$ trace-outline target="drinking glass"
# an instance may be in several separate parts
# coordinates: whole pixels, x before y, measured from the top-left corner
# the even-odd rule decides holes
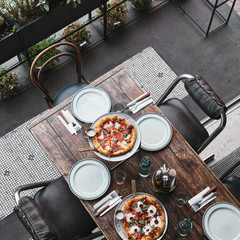
[[[121,103],[116,103],[113,107],[113,111],[116,112],[123,112],[124,108],[124,105]]]
[[[118,185],[122,185],[125,181],[126,177],[126,172],[122,170],[117,170],[119,171],[114,172],[114,178],[116,182]]]
[[[176,204],[178,207],[182,207],[187,203],[188,199],[187,195],[184,193],[180,193],[177,195]]]
[[[192,228],[192,220],[190,218],[186,218],[180,221],[178,226],[177,229],[177,233],[181,236],[187,236]]]

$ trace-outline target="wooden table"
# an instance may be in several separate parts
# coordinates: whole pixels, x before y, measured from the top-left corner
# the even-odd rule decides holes
[[[124,197],[131,193],[131,180],[135,179],[137,183],[137,191],[149,193],[153,195],[161,201],[166,208],[169,220],[167,230],[164,239],[177,239],[176,232],[176,227],[180,220],[186,217],[191,217],[193,220],[193,228],[187,239],[202,239],[206,238],[202,227],[202,217],[209,204],[196,213],[188,206],[180,208],[176,207],[175,203],[177,194],[184,191],[190,198],[208,186],[216,185],[218,194],[214,202],[229,202],[239,207],[239,203],[217,178],[177,131],[173,126],[173,136],[169,145],[162,150],[154,152],[148,152],[141,150],[118,168],[124,169],[127,173],[127,178],[124,184],[120,187],[113,181],[104,196],[115,189],[119,189],[120,193]],[[77,162],[87,158],[91,158],[100,159],[92,152],[85,152],[79,153],[78,148],[88,147],[88,143],[80,132],[76,135],[71,135],[58,119],[58,112],[62,109],[71,111],[71,97],[65,101],[53,109],[48,111],[30,124],[29,129],[41,145],[62,175],[63,175],[68,182],[68,174],[73,165]],[[109,95],[113,104],[120,102],[126,104],[134,99],[144,92],[121,65],[99,78],[89,86],[96,86],[106,91]],[[152,164],[151,175],[162,166],[166,163],[169,167],[176,169],[177,173],[177,187],[173,192],[166,194],[155,193],[152,187],[151,177],[142,180],[138,175],[139,165],[139,160],[146,154],[150,156]],[[90,201],[80,200],[108,240],[120,239],[114,227],[114,223],[113,219],[114,213],[114,209],[110,211],[102,217],[94,217],[92,207],[99,199]],[[162,114],[155,105],[151,104],[136,114],[133,115],[129,110],[125,112],[135,119],[142,114],[150,112]],[[109,168],[113,167],[116,163],[106,161],[102,160]],[[116,169],[111,172],[112,174]]]

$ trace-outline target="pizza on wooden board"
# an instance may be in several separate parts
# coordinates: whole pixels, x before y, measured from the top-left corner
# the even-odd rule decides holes
[[[138,196],[131,199],[126,202],[123,210],[125,214],[123,221],[123,228],[128,238],[132,240],[154,240],[159,238],[163,234],[165,227],[165,216],[164,211],[159,203],[156,199],[152,197],[147,195]]]
[[[125,119],[121,117],[115,116],[108,116],[102,118],[98,120],[94,127],[96,134],[93,138],[93,144],[96,150],[102,154],[108,156],[116,156],[124,154],[132,149],[136,140],[136,131],[134,126],[130,122]]]

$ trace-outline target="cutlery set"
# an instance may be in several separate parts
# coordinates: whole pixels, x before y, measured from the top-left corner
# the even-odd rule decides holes
[[[189,204],[195,212],[196,212],[206,205],[207,204],[213,200],[217,197],[217,192],[213,192],[216,188],[216,186],[214,186],[211,188],[208,187],[202,191],[188,201]]]
[[[102,216],[118,204],[122,201],[122,196],[118,196],[119,192],[118,190],[113,190],[111,193],[106,196],[96,204],[93,207],[93,211],[95,214],[95,216]]]

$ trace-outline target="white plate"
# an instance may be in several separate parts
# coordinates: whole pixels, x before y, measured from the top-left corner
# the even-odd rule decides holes
[[[150,151],[156,151],[164,148],[170,141],[172,137],[172,128],[168,121],[162,116],[159,114],[152,113],[148,113],[139,117],[136,121],[139,127],[141,134],[141,148]]]
[[[78,197],[82,199],[89,200],[97,199],[98,198],[102,196],[107,190],[110,184],[111,176],[110,178],[110,173],[108,169],[105,164],[104,164],[98,160],[94,159],[83,159],[78,162],[74,165],[70,171],[69,176],[69,186],[72,192]]]
[[[119,210],[123,210],[125,203],[132,198],[133,198],[133,194],[130,194],[122,200],[122,201],[117,207],[115,211],[114,218],[114,224],[115,228],[119,235],[123,240],[128,240],[127,236],[123,228],[123,220],[120,220],[116,218],[116,212]],[[168,224],[168,216],[165,208],[163,204],[157,199],[153,196],[147,193],[137,192],[136,195],[137,196],[147,195],[151,197],[156,199],[161,206],[164,212],[165,216],[165,227],[163,232],[161,236],[157,239],[155,240],[161,240],[166,232]]]
[[[134,119],[127,115],[123,113],[109,113],[97,118],[91,126],[93,129],[95,125],[101,118],[109,116],[116,116],[121,117],[125,119],[131,123],[135,128],[136,132],[136,140],[134,145],[132,149],[126,153],[122,155],[118,156],[114,156],[110,157],[102,154],[100,152],[94,151],[95,154],[102,159],[109,161],[115,162],[117,161],[121,161],[131,157],[135,152],[139,149],[141,136],[140,133],[138,126],[134,120]],[[91,137],[89,140],[89,143],[90,147],[94,147],[93,142]]]
[[[204,214],[203,219],[203,228],[206,235],[209,239],[214,240],[239,240],[240,238],[240,209],[234,205],[229,203],[222,202],[220,203],[216,203],[212,205],[208,208]]]
[[[79,90],[74,96],[72,102],[72,111],[75,116],[81,121],[87,123],[91,123],[95,121],[98,117],[109,112],[111,108],[111,101],[107,93],[101,89],[93,87],[89,87]]]

